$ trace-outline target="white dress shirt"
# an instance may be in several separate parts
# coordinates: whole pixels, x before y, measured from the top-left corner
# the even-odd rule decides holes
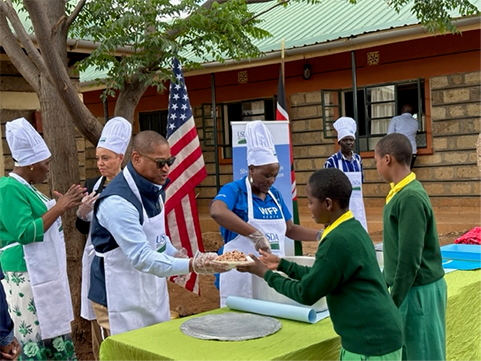
[[[171,256],[178,250],[171,243],[168,238],[166,244],[167,248],[164,252],[160,253],[153,250],[150,245],[139,221],[139,213],[135,206],[122,197],[116,195],[112,195],[103,200],[99,205],[97,216],[99,223],[110,232],[119,246],[127,257],[131,262],[134,268],[142,272],[153,274],[160,277],[169,277],[175,275],[189,274],[189,258],[175,258]]]

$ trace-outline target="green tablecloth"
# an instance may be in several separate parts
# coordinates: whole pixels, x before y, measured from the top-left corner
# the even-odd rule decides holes
[[[184,335],[180,330],[180,325],[189,318],[173,320],[141,329],[109,337],[101,344],[100,360],[273,360],[338,360],[340,344],[339,338],[334,332],[330,318],[323,320],[316,324],[311,324],[281,319],[282,327],[280,331],[265,338],[236,342],[229,342],[197,339]],[[481,317],[480,313],[481,299],[481,270],[476,271],[457,271],[445,275],[448,287],[447,338],[447,352],[448,360],[481,360]],[[207,314],[234,312],[223,308],[190,317],[197,317]]]

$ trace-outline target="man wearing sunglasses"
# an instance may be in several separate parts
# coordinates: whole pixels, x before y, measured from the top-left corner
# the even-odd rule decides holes
[[[168,182],[170,167],[176,160],[171,156],[169,144],[163,136],[153,131],[144,131],[137,134],[133,141],[131,160],[120,174],[113,179],[108,188],[102,192],[95,204],[92,225],[92,241],[96,255],[92,263],[91,276],[91,284],[88,297],[92,302],[97,321],[101,327],[107,330],[107,335],[120,333],[165,321],[170,319],[170,311],[166,277],[187,274],[193,271],[199,274],[210,274],[227,271],[226,266],[212,261],[217,257],[216,253],[197,253],[192,259],[179,255],[179,251],[174,247],[165,232],[164,197],[164,187]]]

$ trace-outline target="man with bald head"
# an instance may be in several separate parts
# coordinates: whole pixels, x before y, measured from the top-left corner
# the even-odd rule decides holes
[[[410,104],[405,104],[401,111],[401,115],[393,117],[389,125],[387,134],[396,133],[400,133],[406,136],[409,140],[411,144],[412,148],[412,156],[411,160],[410,169],[412,169],[416,159],[417,155],[417,151],[416,136],[418,129],[419,125],[417,120],[412,116],[413,109]]]
[[[166,277],[176,275],[183,275],[193,271],[199,274],[211,274],[226,271],[225,266],[211,261],[217,257],[216,253],[197,253],[193,258],[181,257],[165,232],[164,197],[164,187],[168,182],[170,168],[176,159],[171,156],[170,147],[166,139],[155,131],[144,131],[137,134],[133,140],[131,160],[120,174],[114,178],[95,203],[92,224],[92,240],[96,256],[92,262],[91,275],[91,284],[88,297],[92,302],[97,321],[101,327],[107,330],[107,335],[120,333],[165,321],[171,319]]]

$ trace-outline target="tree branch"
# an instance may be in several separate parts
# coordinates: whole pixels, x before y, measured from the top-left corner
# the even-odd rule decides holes
[[[227,2],[231,0],[208,0],[202,4],[201,7],[208,9],[210,9],[211,8],[213,3],[216,2],[220,4]],[[274,1],[272,0],[245,0],[245,1],[246,4],[261,3]]]
[[[100,136],[102,128],[100,124],[81,100],[78,95],[77,91],[68,74],[64,63],[60,55],[56,49],[50,45],[55,40],[52,38],[53,34],[50,30],[49,22],[43,2],[35,0],[24,0],[24,4],[30,14],[36,14],[31,19],[40,49],[53,84],[60,97],[64,102],[76,126],[82,133],[92,144],[96,144]]]
[[[67,20],[66,24],[67,28],[71,28],[70,27],[79,14],[80,12],[83,8],[86,2],[86,0],[82,0],[80,1],[79,1],[76,7],[72,13],[70,15]]]
[[[276,4],[269,8],[259,13],[248,19],[243,20],[242,23],[243,25],[266,13],[279,6],[282,5],[289,3],[290,0],[285,0],[281,1],[276,3]]]
[[[43,60],[38,50],[27,33],[17,13],[13,7],[10,2],[8,5],[2,1],[0,3],[0,10],[4,12],[6,16],[12,25],[18,38],[18,39],[27,53],[29,58],[38,69],[40,71],[48,74]]]
[[[4,2],[0,0],[0,42],[7,54],[10,60],[15,67],[30,85],[31,85],[35,92],[38,92],[40,88],[39,77],[40,73],[31,60],[22,49],[10,28],[7,21],[4,10]]]

